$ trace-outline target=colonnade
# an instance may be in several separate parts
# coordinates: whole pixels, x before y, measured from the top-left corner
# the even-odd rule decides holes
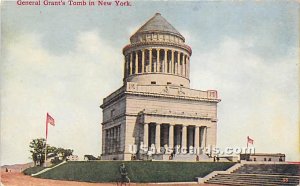
[[[190,148],[191,146],[195,148],[202,147],[207,147],[207,134],[208,126],[191,126],[183,125],[177,124],[179,125],[168,124],[146,123],[142,125],[144,129],[143,141],[144,145],[149,146],[155,145],[156,150],[166,145],[171,148],[179,145],[183,148]]]
[[[120,149],[120,125],[107,129],[105,129],[105,152],[108,153],[118,152]]]
[[[188,78],[190,72],[189,65],[190,61],[189,56],[185,53],[176,50],[160,48],[152,48],[148,49],[145,49],[132,51],[132,52],[125,55],[124,77],[126,78],[131,75],[135,74],[150,73],[166,73],[173,74]]]

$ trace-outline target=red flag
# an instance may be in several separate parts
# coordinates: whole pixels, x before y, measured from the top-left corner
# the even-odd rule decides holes
[[[54,121],[53,117],[51,117],[47,112],[46,121],[46,139],[47,141],[48,131],[48,124],[50,124],[54,126],[55,126],[55,119]]]
[[[47,125],[48,123],[54,126],[55,126],[55,119],[54,121],[53,117],[51,117],[47,112],[47,117],[46,121]]]
[[[248,136],[247,137],[247,142],[248,144],[252,144],[253,145],[254,140],[252,139]]]

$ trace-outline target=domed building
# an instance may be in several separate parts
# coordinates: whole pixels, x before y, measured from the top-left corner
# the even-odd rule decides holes
[[[183,160],[198,160],[209,156],[204,151],[197,151],[197,155],[192,149],[199,149],[210,146],[216,146],[217,112],[217,104],[220,100],[215,90],[200,91],[190,88],[190,58],[192,54],[191,48],[185,44],[185,38],[169,23],[158,13],[157,13],[149,20],[134,34],[130,38],[130,44],[124,47],[123,51],[124,59],[124,73],[123,86],[105,98],[101,107],[103,111],[102,134],[102,159],[107,160],[155,159],[162,160],[168,159]]]

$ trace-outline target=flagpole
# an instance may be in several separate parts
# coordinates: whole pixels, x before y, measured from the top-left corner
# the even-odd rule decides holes
[[[46,168],[47,154],[47,143],[48,129],[48,124],[50,124],[54,126],[55,126],[55,119],[54,121],[53,117],[51,117],[48,113],[47,111],[46,120],[46,133],[45,148],[45,164],[44,164]]]
[[[47,112],[46,119],[46,135],[45,148],[45,154],[44,167],[46,167],[47,153],[47,140],[48,126],[48,122],[47,124],[48,120],[48,114]]]
[[[45,160],[44,167],[46,167],[47,153],[47,142],[46,140],[45,149]]]
[[[248,141],[249,137],[248,135],[247,137],[247,150],[248,148],[248,143],[249,139]]]

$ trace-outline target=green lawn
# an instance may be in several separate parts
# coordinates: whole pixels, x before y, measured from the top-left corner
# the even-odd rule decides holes
[[[39,166],[35,166],[37,167],[31,167],[24,170],[23,172],[25,175],[29,175],[34,174],[43,170],[45,167]]]
[[[90,161],[86,162],[69,162],[51,170],[37,176],[35,177],[43,178],[63,180],[72,180],[88,182],[114,182],[120,177],[119,170],[119,166],[121,163],[125,163],[128,173],[129,178],[133,182],[137,182],[141,183],[146,182],[183,182],[194,181],[196,177],[200,177],[204,176],[213,171],[218,170],[225,170],[235,164],[233,163],[209,162],[172,162],[150,161]]]

